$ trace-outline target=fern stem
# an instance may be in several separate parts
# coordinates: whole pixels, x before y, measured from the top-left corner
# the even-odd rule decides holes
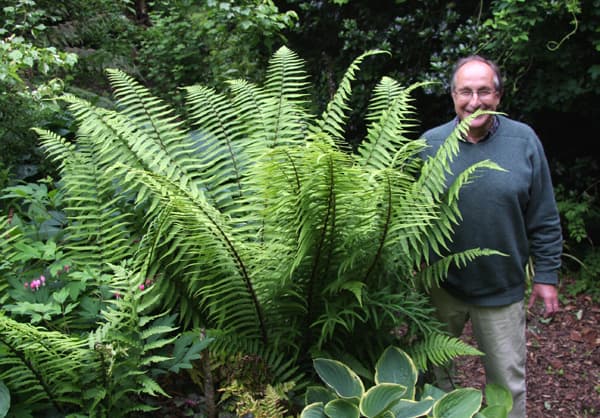
[[[386,184],[387,188],[386,192],[387,198],[387,208],[385,222],[383,228],[380,241],[375,255],[372,261],[365,274],[365,283],[367,283],[369,278],[382,254],[384,245],[389,231],[389,226],[391,222],[392,212],[392,193],[391,182],[389,176],[386,176]]]
[[[330,185],[328,197],[328,204],[323,224],[323,228],[315,253],[314,260],[310,277],[309,284],[307,291],[307,304],[306,329],[309,330],[314,316],[313,307],[315,305],[314,296],[315,281],[317,280],[318,273],[318,269],[321,259],[321,253],[326,239],[329,222],[330,217],[335,208],[334,178],[333,171],[333,162],[330,155],[328,160],[329,168],[329,175]]]
[[[206,402],[207,412],[207,418],[217,418],[217,410],[215,402],[215,391],[212,373],[210,363],[209,350],[208,348],[201,352],[201,365],[204,376],[204,393]],[[205,338],[205,330],[202,330],[202,337]]]

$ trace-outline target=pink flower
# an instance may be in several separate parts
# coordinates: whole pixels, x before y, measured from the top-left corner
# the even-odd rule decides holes
[[[69,272],[70,268],[70,266],[69,265],[65,265],[64,267],[64,271],[67,273]]]
[[[117,291],[114,292],[114,297],[115,299],[119,299],[121,298],[121,294]]]
[[[40,277],[40,281],[42,285],[46,285],[45,284],[46,279],[44,275],[41,275]]]
[[[144,284],[140,284],[139,286],[139,290],[142,291],[146,288],[145,287]]]
[[[25,289],[29,288],[29,283],[27,282],[24,283],[24,288],[27,288]]]

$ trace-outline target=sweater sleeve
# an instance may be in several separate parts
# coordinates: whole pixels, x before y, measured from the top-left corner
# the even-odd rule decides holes
[[[557,208],[549,167],[542,145],[535,133],[531,133],[534,135],[532,161],[533,170],[529,204],[526,210],[527,231],[530,245],[530,254],[533,258],[534,264],[534,274],[533,281],[537,283],[552,284],[558,284],[558,270],[561,265],[562,248],[563,243],[559,212]]]

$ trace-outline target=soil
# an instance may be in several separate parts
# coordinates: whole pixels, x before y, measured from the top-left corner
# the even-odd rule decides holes
[[[527,405],[528,418],[583,418],[600,417],[600,305],[585,294],[570,297],[561,288],[562,308],[554,317],[547,319],[534,313],[528,314],[527,327],[527,384],[528,388]],[[485,380],[483,368],[479,357],[468,357],[457,360],[458,374],[457,381],[459,385],[483,389]],[[469,344],[475,345],[469,324],[465,329],[463,337]]]

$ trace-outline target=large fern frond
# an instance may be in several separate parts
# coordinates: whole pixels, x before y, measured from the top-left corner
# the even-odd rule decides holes
[[[40,137],[42,148],[49,159],[57,163],[58,163],[60,169],[64,168],[65,164],[77,157],[76,145],[55,133],[45,129],[33,128],[34,132]]]
[[[115,190],[114,177],[99,168],[103,166],[97,162],[96,147],[85,142],[76,149],[61,138],[46,131],[38,131],[42,145],[53,156],[61,150],[66,151],[62,158],[61,172],[63,179],[65,195],[64,199],[65,211],[69,219],[67,230],[70,239],[65,248],[78,254],[72,258],[82,265],[102,270],[106,263],[115,263],[132,255],[133,231],[131,213],[123,208],[123,197]]]
[[[0,313],[0,380],[6,384],[15,400],[15,404],[20,403],[36,410],[51,408],[64,413],[70,407],[81,406],[83,387],[81,377],[87,369],[93,370],[97,365],[87,349],[85,340],[68,336],[63,334],[15,321]]]
[[[428,290],[433,286],[439,284],[447,275],[449,268],[453,265],[460,268],[472,261],[476,258],[484,256],[508,256],[498,250],[490,249],[473,248],[461,252],[448,255],[438,260],[434,263],[419,271],[415,278],[423,285],[424,290]]]
[[[276,51],[270,60],[264,87],[265,96],[264,103],[269,129],[266,133],[265,138],[272,138],[278,144],[290,144],[304,139],[308,128],[307,124],[312,122],[313,117],[306,110],[309,101],[308,94],[308,76],[304,68],[304,61],[293,51],[284,46]]]
[[[326,109],[316,123],[315,129],[319,132],[326,133],[333,139],[339,143],[343,143],[345,127],[348,117],[348,112],[351,110],[348,104],[352,91],[351,84],[355,79],[360,65],[367,57],[380,54],[389,54],[389,52],[381,50],[370,50],[355,58],[345,72],[333,98],[328,103]]]
[[[185,279],[189,287],[188,292],[198,298],[199,304],[198,308],[206,314],[208,319],[215,327],[249,336],[259,336],[266,341],[267,335],[262,307],[258,299],[251,271],[246,264],[246,259],[250,257],[236,238],[235,233],[222,214],[200,196],[194,196],[163,177],[140,171],[131,171],[130,175],[135,176],[160,198],[163,206],[168,208],[168,217],[161,218],[169,225],[163,229],[178,231],[176,239],[168,241],[169,246],[177,252],[182,249],[186,255],[203,262],[190,262],[188,270],[184,271]],[[184,243],[199,243],[190,247]],[[184,247],[177,248],[182,242]],[[153,257],[160,254],[148,254]]]
[[[459,152],[459,142],[465,134],[472,119],[480,115],[482,111],[478,111],[459,123],[450,135],[439,148],[434,157],[427,159],[423,164],[419,177],[413,184],[411,197],[429,211],[436,220],[421,227],[411,235],[407,245],[413,259],[420,265],[423,261],[428,264],[431,252],[441,254],[441,248],[445,248],[453,233],[453,228],[460,220],[457,204],[458,193],[463,186],[473,180],[479,170],[503,170],[496,163],[486,160],[477,163],[457,175],[453,183],[448,186],[446,176],[450,171],[450,164]]]
[[[240,142],[243,137],[244,132],[237,122],[235,113],[228,98],[223,94],[216,93],[213,89],[200,86],[186,87],[187,93],[187,103],[190,109],[190,117],[198,132],[200,145],[199,150],[199,169],[202,176],[202,186],[207,192],[216,207],[223,211],[227,211],[227,208],[242,197],[245,191],[242,185],[242,180],[246,166],[241,150],[244,144]]]
[[[8,281],[8,276],[14,271],[12,267],[12,261],[16,259],[16,254],[13,248],[13,244],[18,241],[22,235],[15,226],[11,226],[8,218],[4,216],[0,216],[0,235],[3,239],[0,239],[0,262],[0,304],[4,304],[8,298],[8,294],[6,292],[9,286]]]
[[[146,134],[142,141],[138,141],[132,145],[136,153],[146,159],[150,159],[154,162],[149,164],[155,171],[170,179],[176,179],[183,184],[187,184],[192,188],[196,186],[193,176],[198,174],[194,156],[197,146],[191,142],[187,132],[182,128],[183,122],[174,112],[171,107],[152,95],[149,90],[128,75],[119,70],[113,69],[108,69],[107,74],[113,88],[115,96],[118,100],[118,110],[139,130]]]
[[[415,142],[407,136],[416,125],[413,119],[414,109],[412,105],[412,91],[428,83],[418,83],[404,89],[397,81],[389,77],[383,77],[374,89],[374,93],[370,103],[366,118],[368,123],[367,135],[358,148],[358,155],[357,160],[359,164],[371,166],[380,169],[388,167],[396,160],[396,154],[400,148],[409,143],[415,144]]]
[[[228,82],[233,96],[231,103],[236,113],[236,117],[239,121],[240,125],[244,131],[244,151],[250,155],[254,156],[276,145],[276,138],[271,136],[266,136],[271,128],[266,111],[267,107],[265,102],[266,98],[266,94],[262,88],[254,84],[244,80],[232,80]]]

